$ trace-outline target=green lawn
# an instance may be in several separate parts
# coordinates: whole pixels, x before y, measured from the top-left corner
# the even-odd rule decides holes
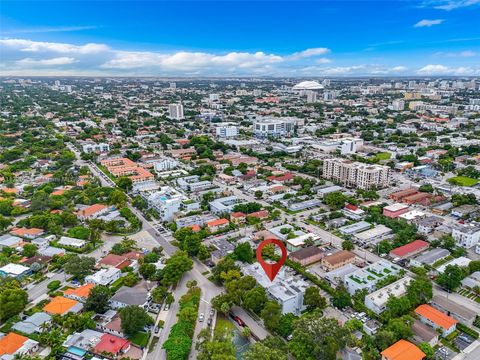
[[[450,183],[456,185],[462,186],[466,186],[468,187],[476,185],[478,182],[478,180],[471,178],[463,176],[457,176],[446,180]]]
[[[219,314],[216,321],[215,328],[214,332],[216,333],[219,331],[223,331],[227,332],[228,330],[233,331],[235,330],[235,327],[233,323],[223,316],[222,316]]]
[[[147,345],[149,337],[149,334],[144,332],[138,332],[138,333],[128,339],[131,341],[131,342],[141,347],[145,347]]]
[[[387,152],[380,152],[382,153],[378,153],[373,157],[378,160],[376,161],[389,160],[391,157],[391,153]]]

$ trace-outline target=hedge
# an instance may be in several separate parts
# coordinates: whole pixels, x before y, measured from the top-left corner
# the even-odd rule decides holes
[[[479,333],[476,331],[468,327],[461,323],[457,323],[457,330],[461,331],[465,333],[475,339],[478,339],[479,337]]]

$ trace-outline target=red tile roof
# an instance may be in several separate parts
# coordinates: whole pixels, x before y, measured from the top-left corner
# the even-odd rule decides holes
[[[415,309],[415,313],[429,320],[438,326],[446,330],[450,329],[454,325],[459,322],[451,317],[427,304],[424,304],[419,306]]]
[[[97,353],[107,352],[115,355],[119,353],[120,351],[125,350],[130,346],[130,341],[115,336],[110,334],[104,334],[100,339],[99,343],[94,347],[94,351]]]
[[[390,251],[390,255],[395,256],[402,257],[420,250],[421,249],[425,248],[425,249],[429,247],[429,243],[425,241],[421,240],[416,240],[410,243],[396,248]]]
[[[221,225],[228,224],[229,222],[227,219],[223,218],[219,219],[218,219],[210,221],[207,224],[208,227],[213,227]]]

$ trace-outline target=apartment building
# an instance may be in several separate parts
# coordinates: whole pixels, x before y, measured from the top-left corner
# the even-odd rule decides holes
[[[102,153],[110,151],[110,145],[106,143],[98,143],[88,142],[82,144],[82,151],[85,153]]]
[[[168,186],[159,188],[159,190],[148,192],[141,192],[141,196],[147,201],[149,207],[154,209],[160,216],[161,221],[169,221],[173,220],[175,214],[184,210],[188,212],[200,209],[198,203],[188,199],[182,194],[173,188]]]
[[[295,130],[296,126],[300,125],[304,121],[302,119],[290,118],[263,118],[261,119],[255,119],[253,126],[254,130],[253,132],[256,137],[264,138],[267,137],[274,137],[289,136],[293,134]]]
[[[368,308],[377,314],[379,314],[386,310],[386,304],[390,297],[395,297],[397,298],[405,295],[408,285],[412,279],[411,277],[407,276],[390,284],[384,287],[365,296],[365,304],[367,308]]]
[[[334,254],[327,256],[323,258],[321,263],[323,268],[327,271],[332,271],[344,266],[350,264],[354,263],[355,259],[355,254],[351,253],[351,252],[346,250],[342,250]]]
[[[213,185],[211,181],[201,181],[198,175],[193,175],[191,176],[183,177],[176,180],[181,189],[192,192],[202,191],[210,188],[214,186]]]
[[[456,328],[456,324],[459,322],[453,318],[431,306],[427,304],[419,305],[415,310],[415,312],[419,317],[421,321],[440,331],[444,337],[452,333]]]
[[[216,136],[220,138],[235,137],[237,136],[239,132],[237,126],[219,126],[215,128]]]
[[[337,181],[348,187],[358,188],[366,190],[374,188],[382,188],[388,186],[389,182],[390,168],[386,166],[376,165],[369,165],[344,159],[337,159],[333,158],[324,160],[323,165],[323,177],[330,180]]]
[[[480,224],[475,224],[471,223],[469,224],[457,224],[452,230],[452,237],[455,239],[457,246],[460,246],[464,248],[470,248],[479,244],[480,240]]]
[[[184,109],[182,104],[169,104],[168,111],[170,120],[171,119],[176,120],[180,120],[184,119]]]
[[[214,214],[228,213],[232,212],[235,205],[239,204],[243,202],[242,200],[235,196],[230,196],[221,198],[213,200],[209,203],[210,207],[210,211]]]
[[[381,260],[361,269],[356,271],[345,277],[345,285],[348,291],[352,296],[355,292],[359,290],[366,289],[370,292],[374,289],[377,282],[385,276],[390,275],[395,275],[400,271],[400,267],[397,266],[385,260]]]

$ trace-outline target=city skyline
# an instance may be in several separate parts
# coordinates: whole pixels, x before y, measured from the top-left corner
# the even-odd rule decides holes
[[[159,1],[134,2],[124,1],[113,6],[113,2],[21,2],[6,1],[2,4],[0,36],[0,76],[69,76],[179,76],[192,77],[215,76],[334,77],[375,76],[480,76],[480,32],[476,23],[480,13],[480,0],[439,0],[413,1],[372,2],[324,1],[294,3],[289,1],[227,2],[181,1],[176,3]]]

